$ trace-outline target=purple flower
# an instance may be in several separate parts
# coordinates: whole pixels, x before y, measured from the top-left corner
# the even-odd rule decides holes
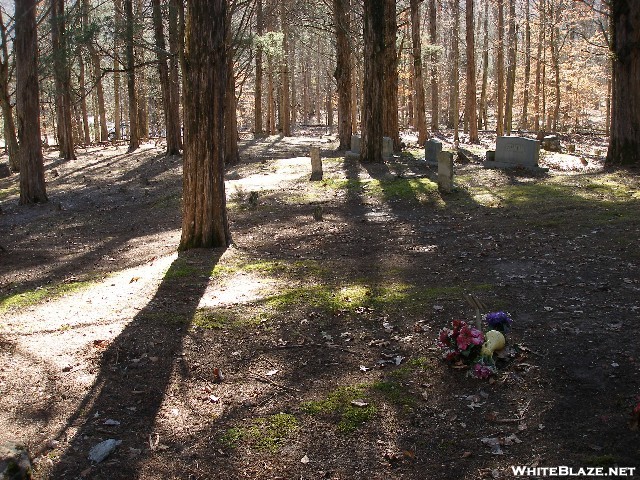
[[[490,328],[500,331],[504,333],[509,333],[511,325],[513,320],[509,316],[508,314],[502,311],[490,313],[485,316],[485,321]]]

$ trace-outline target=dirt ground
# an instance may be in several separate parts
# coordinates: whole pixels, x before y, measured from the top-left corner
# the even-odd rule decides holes
[[[336,151],[336,138],[309,131],[295,138],[242,139],[242,164],[226,172],[233,245],[229,249],[176,252],[180,234],[181,158],[163,156],[162,144],[148,143],[131,155],[123,144],[80,150],[78,161],[62,162],[50,151],[45,162],[49,204],[18,207],[18,175],[0,181],[0,442],[14,439],[30,448],[37,479],[243,479],[444,479],[513,478],[511,466],[640,467],[640,436],[630,427],[631,413],[640,400],[640,277],[639,268],[640,200],[638,172],[604,170],[602,164],[603,140],[589,137],[562,138],[577,145],[575,155],[543,153],[547,174],[484,169],[478,160],[495,139],[485,135],[482,147],[465,146],[476,158],[456,165],[455,192],[441,195],[436,188],[437,171],[422,160],[420,150],[410,148],[384,165],[362,165]],[[455,319],[473,320],[475,314],[462,295],[472,293],[492,311],[507,310],[515,320],[493,380],[479,380],[443,362],[435,341],[440,329]],[[309,145],[322,147],[324,180],[310,183]],[[109,438],[118,441],[118,447],[97,465],[88,459],[92,447]]]

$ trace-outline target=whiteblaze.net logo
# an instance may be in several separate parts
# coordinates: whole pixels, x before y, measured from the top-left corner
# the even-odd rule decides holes
[[[601,467],[581,467],[577,468],[565,466],[549,467],[541,467],[511,466],[514,477],[528,477],[532,476],[543,477],[633,477],[635,473],[636,467],[611,467],[607,468]]]

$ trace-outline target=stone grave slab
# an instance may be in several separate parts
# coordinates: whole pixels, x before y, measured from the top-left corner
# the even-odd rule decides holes
[[[453,175],[454,171],[453,162],[453,156],[452,152],[445,151],[438,154],[438,187],[441,192],[446,193],[450,193],[453,189]]]
[[[317,181],[322,180],[323,176],[323,172],[322,161],[320,155],[320,147],[310,147],[310,156],[311,162],[312,172],[310,180],[313,181]]]
[[[495,156],[495,160],[483,162],[486,168],[523,168],[536,171],[547,171],[549,170],[538,166],[540,147],[540,142],[535,140],[522,137],[510,136],[497,137]]]
[[[442,151],[442,142],[436,139],[429,139],[425,144],[425,161],[429,164],[434,165],[438,165],[438,156]]]

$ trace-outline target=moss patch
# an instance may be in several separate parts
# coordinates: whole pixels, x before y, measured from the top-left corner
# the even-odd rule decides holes
[[[279,413],[266,417],[261,417],[250,420],[248,426],[230,428],[224,432],[220,439],[221,443],[229,447],[235,447],[242,443],[257,450],[266,451],[273,453],[277,453],[281,446],[297,432],[299,428],[298,422],[295,416],[284,413]]]
[[[325,399],[321,400],[304,402],[301,407],[304,412],[311,415],[323,415],[332,417],[337,419],[337,429],[342,433],[348,434],[353,432],[359,428],[376,414],[377,410],[375,406],[370,404],[363,406],[358,406],[351,404],[355,400],[359,400],[363,399],[367,390],[367,385],[353,385],[351,386],[341,387],[329,393]]]
[[[5,296],[0,299],[0,312],[12,309],[22,308],[40,303],[88,288],[96,282],[92,281],[79,281],[41,287],[31,290]]]

